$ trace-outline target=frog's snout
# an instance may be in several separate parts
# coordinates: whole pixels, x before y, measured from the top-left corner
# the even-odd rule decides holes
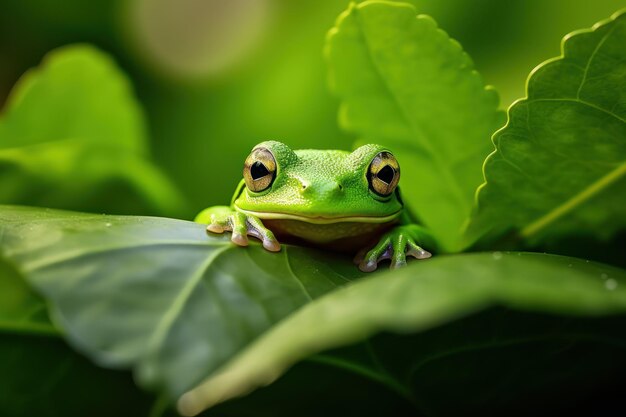
[[[300,190],[300,194],[308,196],[316,195],[320,197],[336,195],[342,194],[344,189],[343,185],[339,182],[335,181],[313,182],[305,180],[300,180],[301,185]]]

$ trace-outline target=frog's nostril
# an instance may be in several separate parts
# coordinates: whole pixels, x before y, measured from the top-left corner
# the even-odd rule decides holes
[[[344,186],[338,182],[332,181],[311,182],[300,180],[301,187],[300,188],[300,193],[305,194],[309,194],[309,193],[318,195],[321,197],[326,195],[330,195],[344,192]]]

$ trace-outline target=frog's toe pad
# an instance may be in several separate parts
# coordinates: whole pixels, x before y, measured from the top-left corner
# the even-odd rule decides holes
[[[357,255],[354,260],[358,265],[359,269],[363,272],[371,272],[377,269],[378,263],[384,260],[391,259],[393,253],[393,249],[391,245],[387,245],[383,247],[377,247],[364,254],[363,255],[360,251]]]
[[[411,248],[405,253],[408,255],[413,257],[417,259],[427,259],[431,257],[432,255],[431,253],[421,248]]]
[[[239,233],[234,232],[231,237],[231,241],[236,244],[240,246],[248,246],[249,241],[248,240],[247,236]]]
[[[263,240],[263,247],[267,250],[272,252],[276,252],[280,251],[281,247],[279,242],[275,239],[272,239],[266,238],[264,239]]]
[[[375,260],[365,260],[364,258],[364,260],[360,262],[358,266],[361,271],[364,272],[372,272],[376,270],[378,262]]]
[[[217,223],[212,223],[207,225],[206,230],[209,232],[219,234],[223,233],[226,230],[225,227]]]
[[[401,255],[394,254],[394,249],[392,244],[385,245],[380,245],[368,251],[362,250],[354,257],[354,262],[362,272],[371,272],[377,269],[379,263],[384,260],[391,259],[390,269],[396,269],[401,268],[407,265],[407,262],[405,256],[411,256],[419,260],[430,258],[432,255],[431,253],[414,244],[409,244],[405,250]]]

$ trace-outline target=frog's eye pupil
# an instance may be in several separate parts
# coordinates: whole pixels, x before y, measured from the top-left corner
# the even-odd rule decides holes
[[[250,173],[253,180],[257,180],[264,177],[269,174],[269,171],[263,163],[259,161],[256,161],[250,168]]]
[[[394,178],[395,174],[395,172],[393,168],[388,165],[387,165],[381,169],[376,175],[378,178],[387,184],[391,184]]]
[[[377,154],[370,163],[366,176],[371,191],[377,195],[383,197],[388,197],[392,195],[398,184],[400,176],[400,167],[395,157],[389,151],[384,151]]]
[[[270,150],[265,148],[255,148],[247,158],[244,163],[243,175],[247,188],[252,192],[261,192],[269,189],[272,185],[276,177],[277,167],[276,160]]]

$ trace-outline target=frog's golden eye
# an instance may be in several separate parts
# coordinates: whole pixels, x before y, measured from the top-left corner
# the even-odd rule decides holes
[[[276,175],[276,160],[270,151],[265,148],[256,148],[252,152],[245,161],[244,165],[243,174],[246,185],[248,189],[254,192],[260,192],[269,188],[272,184]]]
[[[370,189],[376,194],[385,197],[391,195],[397,186],[400,176],[400,167],[395,157],[389,152],[381,152],[376,155],[370,164],[367,175]]]

